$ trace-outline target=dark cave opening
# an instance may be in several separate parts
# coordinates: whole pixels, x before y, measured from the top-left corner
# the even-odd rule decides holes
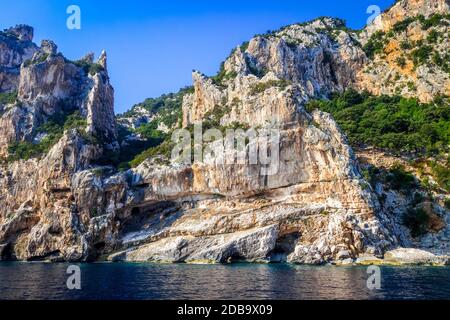
[[[131,215],[136,216],[134,215],[139,215],[141,211],[139,207],[134,207],[133,209],[132,207],[131,214]]]
[[[0,261],[11,261],[15,260],[14,256],[13,247],[11,243],[8,243],[3,249],[0,253]]]

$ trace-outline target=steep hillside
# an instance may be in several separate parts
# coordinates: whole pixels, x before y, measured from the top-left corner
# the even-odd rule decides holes
[[[0,256],[4,259],[37,260],[89,260],[181,262],[286,261],[294,263],[381,263],[383,257],[397,257],[396,252],[384,254],[395,248],[414,247],[440,254],[450,254],[448,202],[448,159],[449,131],[448,96],[448,4],[441,0],[401,0],[363,31],[349,30],[340,19],[321,18],[255,37],[234,49],[215,77],[208,77],[197,71],[193,73],[193,87],[155,99],[148,99],[117,118],[117,132],[113,111],[113,91],[108,80],[105,53],[95,64],[91,56],[72,63],[58,53],[54,44],[46,40],[39,48],[30,41],[31,28],[23,26],[4,32],[0,42],[0,57],[16,57],[1,59],[0,79],[7,79],[0,92],[2,155],[5,160],[0,172]],[[176,145],[171,136],[182,128],[185,139],[194,135],[195,140],[184,144],[197,152],[195,156],[173,157]],[[220,136],[231,129],[248,135],[235,142]],[[427,255],[426,263],[446,264],[450,258]],[[195,136],[200,121],[203,130],[212,129],[199,141]],[[266,133],[272,134],[267,146]]]

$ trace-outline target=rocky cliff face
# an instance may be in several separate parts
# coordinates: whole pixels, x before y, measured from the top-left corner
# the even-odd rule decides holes
[[[448,64],[449,56],[449,40],[448,27],[450,23],[449,4],[447,0],[413,1],[402,0],[397,2],[391,9],[380,16],[360,34],[360,40],[367,50],[371,61],[357,72],[357,89],[366,90],[376,95],[384,94],[389,95],[399,94],[408,97],[416,97],[425,102],[429,102],[439,95],[450,96],[450,69]]]
[[[316,113],[311,116],[303,113],[304,118],[298,125],[282,132],[280,156],[281,167],[278,174],[273,176],[261,176],[261,167],[248,165],[221,165],[200,163],[192,166],[159,166],[146,161],[134,171],[135,187],[144,187],[143,198],[138,204],[124,209],[137,217],[133,218],[142,222],[130,224],[118,238],[129,249],[110,256],[112,260],[191,262],[224,262],[243,259],[254,261],[287,261],[305,263],[321,263],[335,259],[356,257],[359,253],[380,254],[397,240],[389,235],[389,224],[383,225],[376,213],[377,202],[365,187],[352,153],[333,121],[326,114]],[[158,209],[154,207],[165,198],[164,208]]]
[[[19,73],[20,65],[26,60],[31,58],[38,49],[36,45],[31,42],[33,35],[33,29],[29,27],[19,25],[19,26],[0,32],[0,67],[0,92],[6,91],[10,91],[17,88],[19,80]]]
[[[251,162],[248,156],[243,162],[228,164],[218,154],[212,153],[192,164],[182,164],[154,154],[133,169],[121,173],[111,166],[100,166],[118,147],[113,107],[113,90],[108,81],[105,53],[96,64],[90,55],[77,62],[66,61],[52,42],[46,41],[39,48],[31,43],[30,28],[20,27],[9,32],[8,42],[0,37],[0,57],[15,57],[16,65],[11,65],[11,58],[3,58],[1,66],[16,69],[17,79],[2,87],[0,92],[17,92],[17,98],[3,107],[0,123],[1,155],[7,158],[0,170],[0,256],[4,259],[39,260],[87,260],[181,262],[280,261],[315,264],[351,260],[362,256],[381,257],[388,249],[411,245],[410,235],[400,227],[392,208],[379,201],[379,190],[374,190],[361,174],[360,166],[345,137],[331,116],[320,111],[308,112],[304,107],[307,100],[350,88],[369,89],[378,94],[398,90],[384,84],[379,73],[392,68],[384,48],[368,46],[378,27],[374,25],[361,32],[348,30],[340,19],[322,18],[308,23],[289,26],[266,35],[257,36],[234,50],[216,77],[209,78],[198,72],[193,73],[194,91],[188,90],[181,95],[164,97],[163,102],[182,108],[181,119],[157,128],[166,132],[178,126],[189,129],[200,120],[213,125],[220,131],[233,127],[277,131],[279,135],[277,171],[267,174],[268,164]],[[400,93],[426,99],[445,92],[449,77],[432,66],[423,65],[403,75],[418,88]],[[396,26],[406,38],[423,20],[411,20],[404,31],[398,24],[403,9],[411,7],[427,19],[437,13],[448,14],[448,6],[440,1],[404,1],[398,3],[382,17],[392,22],[385,32]],[[120,128],[130,130],[158,119],[162,124],[163,112],[141,105],[119,119]],[[47,150],[24,160],[17,159],[24,154],[25,146],[47,146]],[[63,133],[55,134],[58,114],[64,119]],[[448,24],[432,23],[435,32],[448,31]],[[163,108],[165,117],[177,115],[175,108]],[[18,54],[20,46],[29,46],[29,53]],[[421,38],[428,37],[430,30],[420,30]],[[0,79],[10,76],[0,68]],[[245,143],[245,152],[256,145]],[[448,45],[442,44],[438,50],[447,50]],[[275,151],[272,146],[267,152],[274,156]],[[230,156],[236,161],[237,153]]]
[[[87,259],[90,244],[86,237],[92,224],[89,212],[87,216],[78,211],[72,179],[76,173],[91,167],[93,162],[101,158],[105,150],[113,148],[117,145],[113,106],[113,90],[109,82],[106,70],[106,55],[103,53],[98,63],[94,63],[91,54],[77,62],[70,62],[57,52],[57,46],[52,41],[43,41],[40,48],[31,43],[33,31],[30,27],[20,26],[6,31],[7,39],[6,45],[1,41],[0,54],[6,67],[16,68],[18,77],[9,88],[2,88],[1,94],[13,95],[14,99],[2,107],[0,122],[0,153],[4,159],[0,172],[0,186],[2,193],[0,204],[0,242],[2,246],[2,257],[25,260],[45,258],[74,260]],[[8,72],[0,75],[8,77]]]
[[[368,38],[375,32],[380,31],[388,32],[398,23],[403,21],[406,19],[421,16],[428,18],[434,15],[439,14],[445,15],[449,13],[449,3],[445,0],[399,0],[388,10],[379,16],[361,32]]]

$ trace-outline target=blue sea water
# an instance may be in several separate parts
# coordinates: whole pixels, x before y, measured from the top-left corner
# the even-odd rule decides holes
[[[177,265],[110,263],[80,264],[81,274],[81,290],[68,290],[66,285],[68,264],[23,263],[13,262],[0,263],[0,299],[57,299],[118,299],[122,300],[187,299],[343,299],[450,299],[450,268],[434,267],[381,267],[381,290],[371,290],[367,288],[367,280],[370,275],[365,267],[337,267],[329,266],[317,267],[282,264],[257,265],[249,264],[219,265],[191,265],[183,264]]]

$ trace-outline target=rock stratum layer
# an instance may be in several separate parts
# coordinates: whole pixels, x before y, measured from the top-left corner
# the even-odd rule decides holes
[[[120,173],[105,160],[120,149],[113,108],[114,92],[108,78],[105,52],[95,63],[91,54],[76,62],[66,60],[51,41],[44,41],[39,48],[31,42],[33,32],[30,27],[19,26],[0,33],[0,93],[13,95],[14,99],[0,105],[0,155],[6,159],[0,169],[0,255],[2,259],[67,261],[91,261],[96,260],[213,263],[240,261],[290,262],[312,264],[352,260],[368,256],[382,258],[385,252],[400,247],[414,245],[410,235],[399,223],[392,209],[379,202],[379,197],[362,176],[359,164],[344,135],[330,115],[319,111],[307,112],[304,106],[308,100],[351,88],[372,90],[374,94],[388,93],[396,89],[376,75],[385,70],[393,71],[388,58],[379,56],[369,57],[363,47],[381,27],[375,23],[359,33],[347,29],[341,20],[322,18],[305,24],[289,26],[267,35],[257,36],[234,50],[224,63],[220,75],[212,79],[194,71],[194,92],[184,94],[180,124],[187,129],[199,121],[220,115],[217,124],[222,127],[236,125],[278,129],[280,133],[279,166],[276,174],[263,174],[265,166],[248,162],[226,165],[215,158],[189,165],[161,162],[159,158],[148,158],[137,167]],[[414,95],[425,102],[435,95],[448,93],[449,75],[431,66],[422,66],[404,74],[418,89],[401,92],[406,96]],[[383,17],[383,30],[388,32],[399,21],[412,15],[449,14],[446,1],[404,1],[396,3]],[[148,113],[120,119],[121,126],[138,127],[141,121],[151,122],[155,115]],[[46,150],[26,160],[16,158],[24,144],[41,147]],[[65,121],[60,137],[51,130],[61,117]],[[439,50],[448,50],[448,44],[442,44]]]

